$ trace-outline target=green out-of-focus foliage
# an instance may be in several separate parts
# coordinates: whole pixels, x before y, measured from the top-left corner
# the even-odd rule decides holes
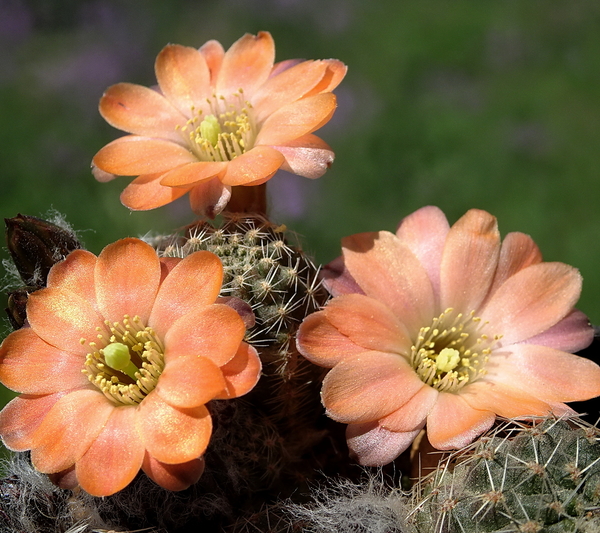
[[[194,220],[186,198],[153,212],[131,213],[117,199],[128,180],[122,177],[104,185],[93,180],[89,161],[100,148],[121,134],[103,122],[97,111],[97,102],[106,86],[122,81],[154,85],[153,61],[160,50],[169,41],[197,47],[214,37],[227,47],[245,32],[271,31],[277,45],[277,58],[339,58],[349,66],[348,76],[337,91],[339,107],[332,121],[318,133],[336,150],[336,162],[324,177],[315,181],[288,175],[276,176],[269,184],[273,217],[304,236],[305,248],[325,263],[338,255],[340,237],[359,232],[394,228],[401,218],[425,204],[441,206],[452,223],[471,207],[484,208],[498,217],[501,232],[520,231],[530,234],[539,245],[546,260],[566,262],[580,268],[585,282],[579,307],[600,324],[600,239],[600,178],[600,4],[595,0],[522,1],[442,0],[169,0],[2,0],[0,4],[0,209],[3,218],[22,213],[42,217],[50,208],[62,213],[91,252],[119,238],[173,230]]]

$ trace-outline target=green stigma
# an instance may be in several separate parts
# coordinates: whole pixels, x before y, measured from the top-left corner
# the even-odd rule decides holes
[[[118,342],[113,342],[102,349],[102,354],[107,365],[112,368],[120,371],[126,374],[134,380],[136,380],[136,373],[139,369],[132,363],[129,349],[126,345]]]
[[[216,146],[218,142],[219,136],[221,133],[221,128],[218,120],[216,116],[211,114],[206,116],[204,120],[200,124],[200,133],[202,138],[207,140],[212,146]]]
[[[458,350],[451,348],[443,348],[437,356],[435,360],[436,367],[438,373],[449,372],[455,368],[456,368],[460,360],[460,354]]]

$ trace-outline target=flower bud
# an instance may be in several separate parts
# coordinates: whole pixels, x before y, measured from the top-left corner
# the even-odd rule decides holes
[[[26,305],[29,294],[38,288],[35,287],[26,287],[17,289],[8,293],[8,306],[5,310],[8,316],[10,323],[14,330],[20,329],[24,324],[26,320]]]

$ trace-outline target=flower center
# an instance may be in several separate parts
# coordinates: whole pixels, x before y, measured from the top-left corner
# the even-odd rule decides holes
[[[164,368],[164,346],[152,328],[146,327],[138,316],[125,315],[121,322],[104,322],[111,334],[108,339],[102,328],[97,328],[98,333],[96,341],[88,342],[92,351],[87,354],[82,372],[88,376],[89,381],[99,388],[109,399],[118,405],[137,405],[153,390]],[[85,344],[87,339],[81,339],[81,344]]]
[[[475,316],[473,310],[467,315],[456,313],[450,307],[438,317],[434,318],[431,326],[421,328],[417,340],[411,349],[411,364],[422,381],[440,391],[449,392],[456,392],[468,383],[475,381],[481,376],[486,374],[485,367],[494,344],[500,339],[502,335],[495,335],[491,337],[484,333],[486,323],[481,323],[481,319]]]
[[[251,149],[256,138],[257,130],[252,105],[243,99],[243,91],[241,88],[227,98],[216,94],[206,100],[207,104],[206,108],[197,108],[193,105],[191,109],[192,117],[181,127],[177,127],[184,137],[185,142],[200,161],[207,161],[218,162],[229,161]]]

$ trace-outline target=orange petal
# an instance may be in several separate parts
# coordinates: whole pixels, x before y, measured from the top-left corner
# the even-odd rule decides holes
[[[6,338],[0,347],[0,379],[5,386],[18,392],[30,394],[47,394],[86,386],[89,382],[81,371],[85,360],[84,355],[76,355],[61,351],[41,340],[31,328],[23,328],[12,333]]]
[[[210,72],[205,58],[197,49],[174,44],[169,44],[163,48],[157,57],[155,64],[155,72],[160,88],[166,99],[176,107],[184,115],[189,119],[192,115],[192,107],[205,103],[206,98],[212,96],[210,84]]]
[[[181,188],[174,188],[161,185],[161,180],[164,175],[162,172],[157,174],[148,174],[139,176],[132,181],[122,192],[120,198],[122,204],[132,210],[139,211],[154,209],[172,202],[187,193],[189,189]],[[185,165],[181,168],[186,168],[192,165]]]
[[[434,448],[441,450],[445,450],[464,447],[492,426],[496,416],[492,411],[475,409],[469,406],[465,400],[458,395],[450,393],[440,393],[436,402],[427,419],[427,438]]]
[[[387,464],[395,459],[410,446],[422,428],[407,432],[394,432],[387,429],[374,422],[363,424],[350,424],[346,430],[346,438],[351,458],[355,459],[358,463],[364,466],[382,466]]]
[[[5,446],[9,449],[15,451],[24,451],[32,448],[33,435],[48,413],[60,398],[71,392],[64,390],[54,394],[40,396],[26,395],[22,395],[15,398],[8,403],[0,413],[0,435]]]
[[[281,167],[284,170],[311,179],[315,179],[320,177],[324,174],[334,161],[334,153],[328,145],[318,137],[312,134],[306,134],[299,138],[285,144],[272,147],[284,155],[285,161]]]
[[[174,491],[179,491],[184,490],[199,480],[205,468],[205,463],[202,457],[184,463],[176,464],[166,464],[159,461],[154,458],[146,452],[142,467],[145,473],[156,483],[167,490]]]
[[[378,233],[365,233],[355,235],[342,239],[344,262],[351,275],[368,296],[379,300],[388,306],[406,326],[411,336],[415,336],[420,328],[431,323],[434,313],[434,294],[430,279],[423,266],[416,256],[391,233],[383,231]]]
[[[103,319],[91,306],[87,301],[73,292],[60,288],[46,288],[32,293],[29,297],[27,305],[27,314],[29,322],[33,330],[41,339],[62,351],[78,354],[85,356],[90,349],[80,342],[82,338],[89,342],[96,339],[98,332],[96,327],[103,327]]]
[[[546,330],[557,323],[569,313],[577,301],[581,291],[581,276],[575,268],[561,263],[546,263],[533,265],[520,271],[508,279],[498,289],[488,302],[480,315],[483,321],[489,321],[489,329],[493,328],[493,334],[503,334],[502,343],[505,346],[525,340]]]
[[[149,322],[149,323],[162,338],[177,319],[193,311],[199,310],[215,301],[221,289],[223,272],[221,261],[217,256],[207,251],[199,251],[188,256],[178,263],[172,270],[161,285]]]
[[[141,468],[145,452],[141,439],[136,430],[135,423],[136,412],[134,407],[125,406],[113,409],[111,414],[102,430],[86,452],[76,464],[76,475],[80,485],[87,493],[93,496],[109,496],[125,488],[135,477]]]
[[[282,153],[269,146],[255,146],[254,148],[229,162],[227,165],[224,175],[220,178],[223,184],[228,186],[245,185],[257,185],[266,181],[275,174],[280,167],[284,163],[285,159]]]
[[[99,109],[100,113],[105,120],[114,127],[132,134],[148,137],[155,137],[172,140],[176,142],[181,141],[181,134],[176,130],[177,126],[185,123],[186,118],[166,100],[164,96],[156,91],[143,86],[127,83],[119,83],[108,88],[100,100]]]
[[[255,145],[279,145],[286,144],[306,134],[314,132],[330,120],[336,108],[336,97],[331,93],[325,93],[303,99],[280,108],[268,117],[263,124],[256,138]]]
[[[192,354],[193,355],[183,355],[177,358],[171,358],[167,363],[159,379],[155,390],[158,395],[171,406],[179,408],[193,408],[206,404],[224,390],[226,385],[223,375],[218,366],[209,359]]]
[[[97,259],[95,255],[88,251],[79,249],[73,251],[62,261],[54,265],[49,272],[47,282],[47,287],[59,288],[74,292],[83,298],[97,311],[97,306],[94,283],[94,270]]]
[[[575,353],[589,346],[593,340],[594,334],[594,328],[592,328],[586,315],[575,308],[564,318],[556,324],[543,332],[526,340],[528,344],[546,346],[563,351],[571,353]]]
[[[177,143],[166,140],[137,136],[124,136],[110,143],[101,149],[93,158],[93,164],[108,173],[124,176],[133,176],[146,174],[163,173],[185,164],[197,162],[197,158],[188,150]]]
[[[495,217],[484,211],[475,209],[471,209],[452,226],[447,235],[441,266],[441,278],[440,297],[441,309],[454,308],[466,313],[477,309],[487,295],[497,267],[500,248],[500,238]]]
[[[224,172],[228,164],[225,162],[197,162],[176,168],[164,174],[160,182],[161,185],[171,187],[182,187],[187,190],[196,183],[204,181],[219,175]]]
[[[315,87],[305,95],[305,97],[317,94],[329,92],[333,91],[341,82],[347,73],[347,65],[336,59],[321,60],[327,64],[327,69],[323,77]]]
[[[198,183],[194,185],[190,192],[190,204],[193,212],[199,216],[205,216],[213,220],[227,206],[232,194],[231,187],[223,185],[218,178],[213,178]]]
[[[161,273],[160,263],[155,250],[148,244],[138,239],[128,238],[118,241],[105,247],[99,255],[95,272],[95,279],[98,304],[104,317],[110,321],[121,321],[126,314],[132,317],[139,316],[143,323],[147,324],[158,289]]]
[[[379,420],[379,425],[392,431],[399,432],[405,432],[414,431],[423,427],[426,419],[436,402],[438,397],[439,393],[436,389],[423,383],[422,388],[405,404],[389,415]]]
[[[159,461],[169,464],[177,464],[187,462],[199,457],[204,453],[209,442],[212,430],[212,423],[210,415],[206,407],[202,406],[190,409],[180,409],[172,407],[153,391],[139,405],[138,409],[137,426],[149,454]]]
[[[342,360],[325,376],[321,396],[329,416],[337,421],[345,423],[361,423],[377,420],[398,409],[420,390],[423,384],[414,371],[403,357],[393,354],[372,351],[359,354]]]
[[[104,426],[115,407],[99,390],[92,386],[94,389],[84,389],[73,391],[68,394],[55,403],[33,435],[32,444],[31,460],[35,467],[42,472],[47,473],[59,472],[71,466],[80,459],[89,448]]]
[[[219,399],[236,398],[245,394],[252,390],[260,378],[262,365],[256,349],[245,342],[242,342],[234,358],[221,368],[226,384],[226,390],[225,394],[217,395],[214,399]]]
[[[210,40],[200,47],[199,51],[204,57],[210,72],[211,84],[214,88],[221,67],[225,52],[221,44],[215,40]]]
[[[246,34],[237,41],[228,49],[223,58],[216,85],[217,93],[227,96],[243,87],[245,98],[251,97],[255,90],[267,80],[274,62],[275,50],[273,39],[268,32],[259,32],[257,36]]]

